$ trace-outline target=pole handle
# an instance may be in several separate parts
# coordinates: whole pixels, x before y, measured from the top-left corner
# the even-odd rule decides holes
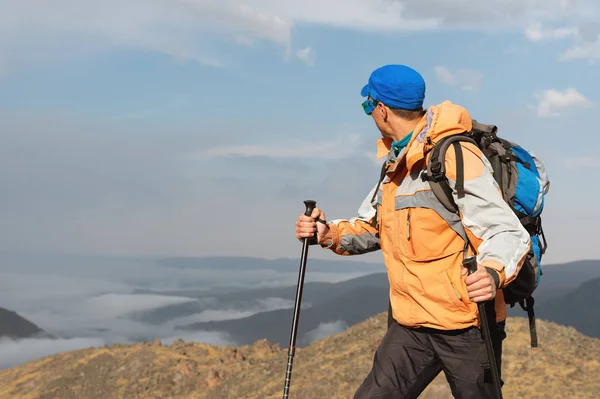
[[[470,275],[476,272],[477,270],[477,260],[476,256],[471,256],[469,257],[464,259],[462,263],[466,267],[468,271],[468,275]]]
[[[316,206],[316,201],[312,200],[305,200],[304,203],[306,207],[305,216],[311,216],[312,213]]]
[[[304,203],[306,207],[305,214],[305,216],[311,216],[313,211],[316,207],[316,201],[312,200],[305,200]],[[315,245],[318,243],[316,231],[315,230],[315,234],[311,237],[306,239],[307,243],[310,245]]]

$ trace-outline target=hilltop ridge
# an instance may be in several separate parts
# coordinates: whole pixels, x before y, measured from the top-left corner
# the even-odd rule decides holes
[[[220,346],[178,341],[166,346],[157,340],[155,342],[133,345],[116,345],[74,351],[51,356],[0,372],[0,397],[8,399],[88,399],[137,398],[187,399],[198,398],[214,399],[235,398],[264,399],[281,397],[288,351],[264,340],[240,347]],[[503,355],[506,398],[591,398],[600,391],[600,340],[587,337],[570,328],[543,321],[538,321],[540,348],[529,348],[529,332],[526,319],[509,317],[507,328],[509,336]],[[292,398],[350,398],[370,368],[373,353],[385,331],[387,314],[381,313],[338,334],[325,338],[297,351],[295,357],[291,388]],[[430,399],[451,397],[444,378],[441,374],[420,397]]]

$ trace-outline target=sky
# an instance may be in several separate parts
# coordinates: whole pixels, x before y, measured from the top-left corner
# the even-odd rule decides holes
[[[549,245],[545,263],[600,257],[600,248],[595,242],[600,190],[593,176],[600,166],[600,143],[596,119],[600,97],[600,4],[594,0],[459,0],[290,1],[286,0],[141,0],[92,2],[88,0],[0,0],[0,250],[134,256],[145,255],[299,257],[300,245],[294,236],[294,225],[306,199],[314,199],[330,219],[352,217],[380,174],[375,149],[379,134],[370,118],[362,112],[360,91],[374,68],[391,63],[408,64],[422,73],[427,83],[426,106],[448,100],[466,107],[474,119],[499,126],[500,133],[540,156],[548,169],[551,185],[544,212],[544,226]],[[316,249],[310,256],[333,259],[334,254]],[[381,260],[381,254],[371,254],[361,260]]]

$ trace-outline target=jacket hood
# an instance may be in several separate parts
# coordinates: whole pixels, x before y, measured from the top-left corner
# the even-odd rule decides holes
[[[432,106],[427,109],[426,114],[416,126],[406,151],[406,164],[409,171],[414,164],[423,159],[438,141],[449,136],[463,133],[472,129],[472,120],[468,112],[464,107],[454,104],[449,101],[445,101],[437,105]],[[390,152],[392,142],[390,139],[381,138],[378,143],[378,158],[381,158]]]

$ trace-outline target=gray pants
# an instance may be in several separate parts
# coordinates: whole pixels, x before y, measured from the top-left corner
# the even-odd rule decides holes
[[[444,372],[454,397],[462,399],[482,399],[495,397],[484,341],[480,329],[475,327],[454,331],[444,331],[424,328],[418,329],[407,329],[393,320],[374,356],[372,369],[355,394],[354,399],[413,399],[418,397],[422,392],[440,372]],[[504,322],[491,326],[496,362],[500,372],[502,341],[506,335],[504,331]]]

